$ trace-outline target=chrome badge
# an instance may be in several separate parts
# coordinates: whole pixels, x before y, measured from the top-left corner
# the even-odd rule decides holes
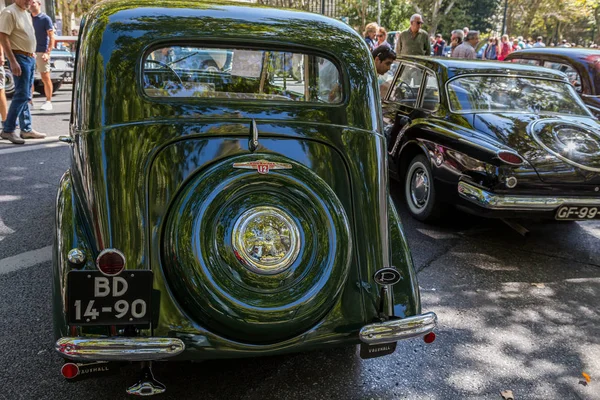
[[[399,282],[402,278],[400,272],[394,268],[384,268],[375,272],[375,273],[373,278],[377,284],[384,286],[389,285],[393,285]]]
[[[292,169],[292,164],[274,162],[268,161],[263,159],[263,160],[254,161],[238,163],[233,163],[233,168],[248,169],[256,169],[259,174],[268,174],[270,170]]]

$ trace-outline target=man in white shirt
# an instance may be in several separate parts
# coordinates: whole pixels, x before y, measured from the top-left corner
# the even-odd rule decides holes
[[[545,47],[545,44],[543,42],[543,37],[539,36],[537,39],[536,43],[533,44],[534,49],[535,48],[540,47]]]
[[[15,90],[0,137],[16,144],[23,144],[25,139],[44,139],[47,135],[36,131],[31,128],[31,116],[28,103],[31,96],[31,89],[33,84],[36,62],[35,58],[36,40],[31,16],[28,10],[33,0],[15,0],[14,4],[7,7],[0,13],[0,43],[9,61],[9,65],[13,75],[15,84]],[[20,135],[15,132],[17,119],[19,119]]]

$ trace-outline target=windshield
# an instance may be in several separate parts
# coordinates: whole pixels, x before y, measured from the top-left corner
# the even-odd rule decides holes
[[[256,49],[214,48],[170,46],[155,50],[147,55],[144,63],[143,84],[145,93],[151,97],[166,98],[210,98],[248,100],[262,100],[331,103],[338,103],[342,101],[342,88],[339,70],[333,62],[318,56],[307,54]]]
[[[447,86],[451,112],[499,112],[550,113],[589,116],[588,111],[580,104],[580,100],[571,85],[563,82],[527,77],[503,76],[468,76],[458,78],[448,82]]]

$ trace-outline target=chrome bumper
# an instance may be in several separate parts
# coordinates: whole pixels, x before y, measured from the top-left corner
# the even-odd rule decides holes
[[[391,320],[379,323],[370,324],[363,327],[359,333],[359,337],[362,342],[369,344],[376,344],[387,343],[410,338],[427,334],[433,330],[437,324],[437,317],[435,313],[431,312],[423,314],[396,320]]]
[[[178,355],[185,349],[185,345],[180,339],[172,338],[146,337],[65,337],[58,340],[55,345],[55,350],[63,356],[74,361],[150,361],[159,360],[172,357]]]
[[[476,187],[466,182],[459,182],[458,187],[459,196],[484,208],[492,210],[529,211],[552,211],[564,204],[575,205],[600,206],[600,197],[593,198],[544,196],[523,196],[497,195]]]

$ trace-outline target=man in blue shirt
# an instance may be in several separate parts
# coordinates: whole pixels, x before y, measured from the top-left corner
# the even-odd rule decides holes
[[[53,93],[53,88],[51,80],[50,55],[51,51],[54,47],[54,35],[53,24],[49,16],[41,11],[41,0],[33,0],[30,8],[36,39],[36,69],[41,75],[44,86],[44,92],[46,96],[46,102],[40,108],[41,110],[48,111],[53,109],[51,101]]]

